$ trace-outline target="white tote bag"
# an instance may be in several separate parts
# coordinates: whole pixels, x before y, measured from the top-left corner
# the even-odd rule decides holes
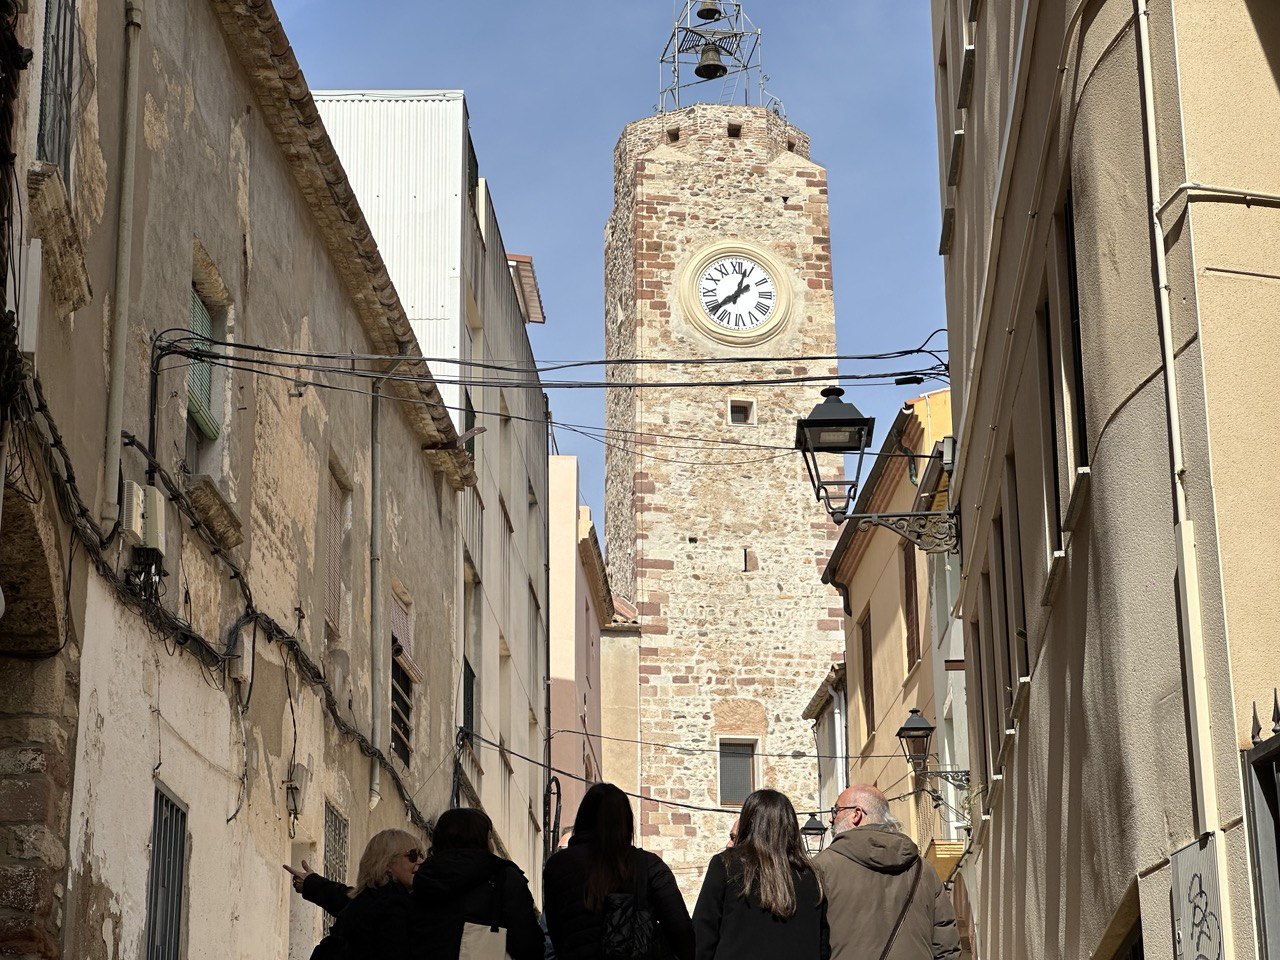
[[[468,922],[464,924],[458,960],[509,960],[506,950],[507,931],[501,927],[496,928],[489,925]]]

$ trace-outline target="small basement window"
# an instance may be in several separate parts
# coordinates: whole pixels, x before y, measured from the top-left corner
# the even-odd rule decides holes
[[[680,128],[674,127],[667,129],[666,134],[668,143],[675,143],[679,141],[680,137]]]
[[[742,128],[741,124],[729,124],[727,130],[727,134],[729,138],[736,139],[741,138]]]
[[[732,425],[753,425],[755,421],[755,406],[754,401],[742,399],[729,400],[728,415],[728,422]]]

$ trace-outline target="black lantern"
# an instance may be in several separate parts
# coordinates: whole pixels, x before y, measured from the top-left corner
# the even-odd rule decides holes
[[[826,826],[816,818],[816,814],[810,814],[807,821],[800,830],[806,850],[812,856],[820,852],[823,848],[827,831]]]
[[[931,739],[936,729],[921,713],[918,709],[912,708],[908,718],[896,733],[901,743],[904,755],[915,773],[923,774],[927,767]]]
[[[795,448],[802,452],[816,496],[837,524],[843,522],[851,513],[856,496],[866,449],[871,445],[875,418],[864,416],[854,405],[843,400],[844,390],[836,385],[822,390],[823,401],[816,405],[810,416],[797,421]],[[858,454],[857,467],[852,481],[844,478],[823,479],[818,454],[846,455]]]

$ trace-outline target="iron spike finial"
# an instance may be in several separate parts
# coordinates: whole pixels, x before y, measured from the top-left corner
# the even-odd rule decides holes
[[[1251,742],[1255,747],[1261,743],[1261,725],[1258,714],[1257,704],[1255,700],[1253,703],[1251,732]]]
[[[1276,735],[1280,735],[1280,688],[1273,688],[1273,713],[1272,717],[1273,721],[1272,734]]]

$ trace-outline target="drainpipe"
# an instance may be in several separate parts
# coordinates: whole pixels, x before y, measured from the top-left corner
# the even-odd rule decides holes
[[[372,743],[380,751],[385,738],[384,716],[386,712],[384,677],[387,670],[383,623],[383,592],[382,551],[384,528],[384,513],[382,503],[382,467],[380,427],[381,389],[388,378],[404,361],[403,356],[389,363],[381,377],[374,380],[371,388],[370,543],[370,563],[371,725]],[[381,766],[375,756],[371,761],[368,809],[374,810],[381,800],[380,785]],[[409,344],[401,342],[398,349],[403,354]]]
[[[1177,580],[1183,628],[1183,652],[1187,686],[1196,834],[1212,841],[1220,884],[1220,910],[1223,956],[1234,956],[1229,874],[1217,792],[1212,730],[1194,522],[1189,516],[1174,339],[1164,233],[1160,222],[1161,196],[1148,0],[1134,0],[1141,64],[1146,176],[1148,181],[1150,242],[1153,256],[1170,444],[1170,457],[1177,553]]]
[[[117,525],[120,511],[117,479],[121,460],[124,393],[126,384],[126,353],[130,314],[130,282],[133,262],[132,249],[140,61],[140,35],[143,17],[143,0],[128,0],[126,7],[125,107],[122,135],[119,212],[116,242],[115,298],[111,329],[111,346],[103,482],[104,500],[101,517],[104,524]]]

